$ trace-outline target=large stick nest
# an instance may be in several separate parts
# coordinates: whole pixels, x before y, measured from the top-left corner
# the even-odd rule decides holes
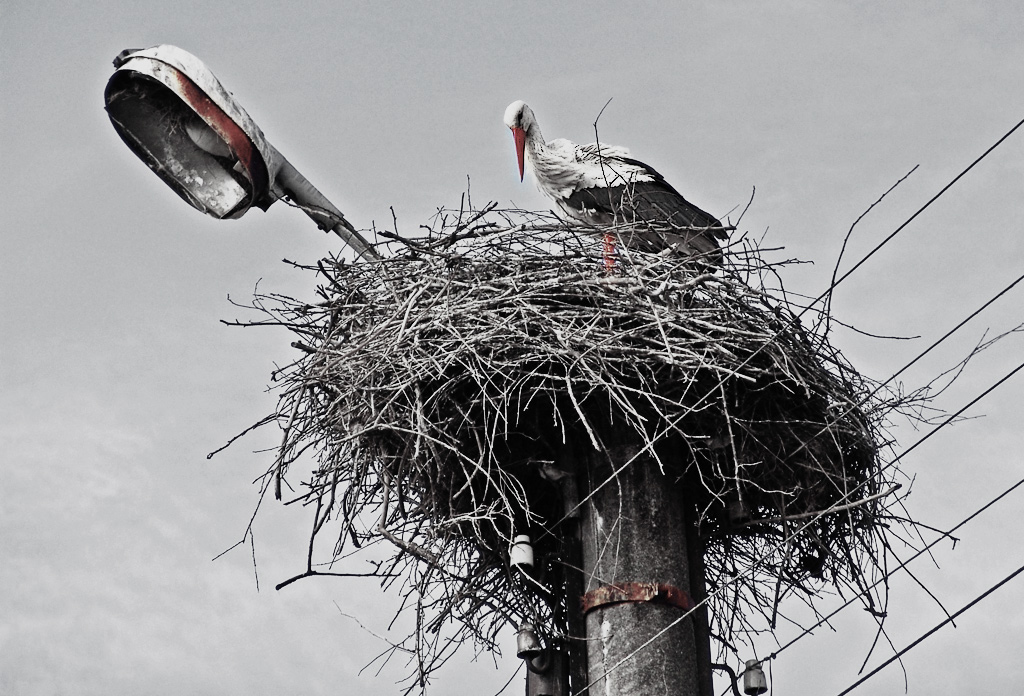
[[[559,526],[566,512],[557,480],[566,447],[601,450],[604,433],[630,434],[688,494],[703,539],[713,632],[725,646],[775,620],[780,600],[790,593],[807,598],[827,583],[859,591],[869,585],[885,552],[885,509],[896,471],[881,464],[881,425],[890,407],[828,342],[826,321],[802,319],[779,286],[777,268],[747,241],[732,245],[721,267],[705,265],[670,251],[655,255],[632,251],[620,240],[610,268],[598,230],[564,225],[551,217],[489,208],[479,212],[442,211],[424,239],[391,243],[393,255],[380,262],[347,263],[333,258],[318,263],[320,302],[310,304],[279,296],[260,296],[255,305],[296,334],[300,357],[277,375],[283,391],[277,418],[285,433],[272,475],[278,485],[301,454],[312,454],[316,466],[297,499],[317,506],[306,575],[332,570],[327,566],[356,547],[378,544],[373,568],[389,584],[398,576],[417,625],[406,648],[417,656],[418,683],[469,635],[489,649],[502,626],[546,614],[555,632],[565,631],[563,612],[547,603],[509,567],[508,547],[514,534],[531,533],[540,556],[560,559]],[[314,542],[332,528],[327,555],[314,554]]]

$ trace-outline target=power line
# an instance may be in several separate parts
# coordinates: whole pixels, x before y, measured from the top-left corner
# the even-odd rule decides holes
[[[905,228],[918,216],[999,146],[1024,124],[1022,119],[963,170],[889,235],[851,268],[835,281],[776,332],[774,336],[750,353],[733,371],[737,372],[773,343],[786,331],[799,322],[800,318],[819,302],[830,294],[834,289]],[[948,333],[951,334],[1022,280],[1018,279]],[[699,404],[715,393],[725,382],[726,378],[722,377],[706,394],[695,402]],[[598,487],[602,487],[627,467],[628,462]],[[589,496],[579,502],[574,510],[567,512],[562,521],[588,500]],[[908,368],[923,356],[918,357],[899,372]],[[650,448],[651,443],[647,443],[638,455]],[[944,336],[939,342],[943,341],[948,336]],[[935,347],[933,344],[926,352]]]
[[[1021,120],[953,179],[859,261],[840,277],[836,280],[834,272],[832,282],[824,292],[808,304],[783,330],[787,329],[821,300],[830,295],[833,290],[906,227],[919,215],[1024,124],[1024,120]],[[1024,278],[1024,273],[978,308],[878,386],[859,402],[829,424],[814,436],[816,438],[825,432],[842,418],[861,406],[886,386],[983,311],[1021,282]],[[772,340],[767,342],[752,354],[740,367],[782,333],[780,330]],[[805,447],[806,443],[798,448],[797,453]]]
[[[797,454],[805,448],[807,444],[826,432],[834,425],[858,408],[864,405],[881,390],[906,371],[973,319],[1021,282],[1024,281],[1024,273],[990,298],[978,308],[957,324],[884,381],[879,384],[868,394],[841,414],[835,417],[813,436],[800,445],[793,454]]]
[[[920,438],[912,445],[894,458],[887,466],[891,466],[903,458],[931,437],[937,432],[950,424],[972,406],[989,394],[1008,380],[1018,372],[1024,369],[1024,361],[1005,375],[980,394],[947,418],[932,430]]]
[[[813,300],[769,340],[759,347],[741,363],[737,370],[743,367],[755,356],[772,343],[821,300],[830,295],[833,290],[906,227],[918,216],[1024,124],[1023,118],[939,191],[851,268],[837,279],[833,276],[833,280],[827,289]],[[947,332],[887,379],[873,389],[870,393],[823,428],[812,438],[800,445],[794,454],[805,448],[808,442],[824,433],[842,418],[865,404],[883,388],[915,364],[979,314],[1021,282],[1024,278],[1022,274]],[[1022,364],[911,446],[886,466],[891,466],[944,427],[1022,368]],[[723,377],[715,388],[725,383]],[[700,401],[711,395],[712,389]]]
[[[775,651],[765,659],[772,659],[784,650],[813,631],[817,627],[822,625],[866,592],[872,589],[921,555],[944,538],[949,536],[987,509],[1024,483],[1023,478],[950,530],[942,537],[927,545],[913,556],[901,563],[890,572],[885,574],[871,585],[860,592],[840,607],[779,649]],[[991,386],[958,410],[928,433],[923,436],[891,461],[888,467],[894,464],[941,429],[949,425],[968,409],[1024,368],[1023,362]],[[815,520],[828,513],[833,508],[829,508],[813,518]],[[846,495],[851,494],[861,488],[862,484]]]
[[[1024,361],[1021,364],[1005,375],[995,383],[954,413],[928,433],[919,439],[909,448],[900,454],[889,463],[890,466],[901,459],[937,432],[952,423],[958,417],[968,409],[1008,380],[1012,376],[1024,368]],[[617,663],[607,670],[605,674],[589,683],[585,688],[588,689],[596,683],[600,678],[603,678],[615,670],[622,664],[632,658],[637,654],[645,649],[651,644],[665,633],[690,615],[697,608],[695,607],[678,618],[669,624],[660,631],[656,633],[632,652],[623,658]],[[774,548],[766,553],[762,554],[762,558],[766,558],[777,549],[781,548],[799,533],[825,515],[829,513],[834,509],[841,504],[863,486],[863,483],[847,493],[838,501],[833,505],[814,516],[811,519],[792,534],[781,542]],[[728,585],[738,581],[748,573],[753,572],[753,568],[759,563],[756,562],[751,565],[750,569],[739,575],[730,582],[719,588],[707,598],[701,602],[698,606],[705,603],[712,597],[723,591]],[[1024,483],[1024,479],[1016,485],[995,499],[997,500],[1003,497],[1011,490]],[[967,606],[965,608],[948,618],[947,622],[952,620],[961,613],[966,610]],[[627,463],[622,466],[619,471],[625,469],[632,460],[631,458]],[[605,483],[613,478],[619,472],[615,472]],[[768,659],[777,655],[781,650],[772,654]],[[930,545],[917,554],[923,553]],[[933,631],[944,625],[945,622],[937,627]],[[982,510],[986,509],[991,503],[982,508]],[[900,567],[906,566],[906,562],[900,565]],[[877,582],[870,587],[876,586],[879,583]],[[802,637],[807,634],[802,634],[798,639]],[[957,527],[962,526],[966,521]],[[1021,571],[1024,571],[1024,567],[1022,567]],[[845,608],[845,605],[839,609]]]
[[[986,157],[1024,124],[1023,119],[1014,126],[994,144],[990,147],[922,206],[901,225],[877,245],[857,263],[846,272],[837,280],[833,282],[823,295],[818,298],[815,302],[821,299],[839,284],[853,273],[878,251],[890,241],[919,215]]]
[[[997,496],[975,511],[934,541],[928,544],[863,590],[852,597],[842,605],[794,638],[766,657],[763,661],[774,659],[781,653],[803,638],[810,634],[817,628],[823,625],[852,604],[860,597],[878,585],[888,580],[896,573],[927,552],[933,547],[951,536],[960,529],[1015,490],[1024,484],[1024,478],[1022,478]]]
[[[944,620],[866,675],[836,696],[845,696],[887,666],[901,657],[933,634],[945,625],[952,622],[983,599],[1024,571],[1024,566],[1022,566],[994,585],[956,612]]]
[[[784,650],[813,631],[817,627],[825,623],[843,609],[852,604],[854,600],[889,578],[892,574],[901,569],[958,529],[962,527],[1014,490],[1024,484],[1024,479],[1022,479],[970,515],[937,540],[927,545],[913,556],[900,564],[890,572],[884,575],[871,585],[840,607],[782,647],[768,656],[764,660],[771,660]],[[890,465],[896,462],[944,427],[950,424],[960,415],[983,398],[989,394],[1015,374],[1024,368],[1023,362],[969,402],[931,431],[922,437],[909,448],[895,458]],[[773,549],[761,555],[765,558],[786,543],[798,533],[821,517],[831,512],[842,500],[816,515],[805,525]],[[640,651],[662,634],[663,630],[639,647],[636,652]],[[950,622],[969,607],[966,607],[950,617],[946,620]],[[845,495],[844,500],[862,487],[863,483]],[[666,631],[687,616],[688,613],[664,629]],[[724,589],[724,585],[711,595],[708,599]],[[752,572],[752,568],[757,565],[756,561],[747,572]],[[743,573],[734,580],[737,581],[747,573]],[[633,656],[629,655],[623,661]],[[945,624],[941,624],[933,631]]]
[[[823,299],[830,295],[834,289],[851,275],[922,213],[955,184],[1008,138],[1024,124],[1024,118],[1008,131],[995,143],[956,176],[898,227],[863,257],[852,267],[836,280],[830,283],[828,287],[781,328],[773,338],[763,344],[755,350],[738,366],[734,370],[738,370],[745,366],[756,356],[785,332],[797,323],[802,316]],[[697,402],[699,403],[715,393],[721,384],[725,384],[723,379]]]

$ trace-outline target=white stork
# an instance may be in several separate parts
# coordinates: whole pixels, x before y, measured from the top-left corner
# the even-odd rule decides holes
[[[566,139],[544,140],[532,109],[522,101],[515,101],[507,107],[503,120],[514,136],[521,180],[524,174],[524,161],[529,163],[539,189],[556,203],[559,209],[571,217],[591,225],[644,222],[660,224],[660,229],[652,229],[650,224],[634,229],[626,239],[627,245],[647,251],[659,251],[673,246],[684,255],[706,255],[709,261],[717,262],[722,258],[718,240],[726,240],[726,228],[713,216],[690,203],[653,168],[630,157],[626,148],[597,143],[578,145]]]

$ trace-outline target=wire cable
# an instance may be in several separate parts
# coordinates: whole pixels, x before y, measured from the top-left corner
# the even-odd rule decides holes
[[[884,381],[879,384],[860,400],[828,423],[817,433],[802,444],[794,451],[793,455],[797,454],[805,448],[807,444],[823,434],[855,410],[863,406],[881,390],[910,368],[1003,296],[1024,280],[1024,274],[1022,274],[997,293],[991,297],[978,308],[957,324]]]
[[[901,232],[915,219],[929,207],[1024,124],[1024,118],[1006,132],[1003,136],[956,176],[898,227],[840,277],[834,281],[820,294],[781,328],[773,338],[751,353],[735,370],[739,370],[746,365],[768,345],[797,323],[801,317],[822,300],[829,296],[836,287],[844,281]],[[713,395],[717,389],[718,384],[698,401],[702,401]],[[723,378],[719,383],[725,383]]]
[[[1024,368],[1024,361],[1005,375],[980,394],[954,413],[948,417],[941,423],[929,432],[920,438],[912,445],[898,455],[886,465],[891,466],[902,459],[912,451],[922,444],[940,430],[954,422],[957,418],[983,398],[992,392]]]
[[[1024,483],[1022,479],[935,541],[927,545],[913,556],[899,565],[833,612],[765,659],[771,659],[800,639],[827,621],[840,611],[850,605],[854,600],[873,588],[896,572],[921,555],[944,538],[948,537],[955,531],[966,524],[979,514]],[[967,410],[1008,380],[1012,376],[1024,368],[1024,361],[929,432],[920,438],[912,445],[894,458],[887,466],[891,466],[904,457],[943,428],[949,425]],[[861,487],[857,486],[851,494]],[[818,519],[819,515],[813,519]]]
[[[947,426],[968,409],[1008,380],[1012,376],[1024,368],[1024,361],[1014,369],[1008,373],[929,432],[920,438],[909,448],[901,453],[888,464],[890,466],[901,459],[940,430]],[[678,617],[678,618],[653,635],[646,641],[598,677],[585,686],[584,690],[588,689],[609,674],[616,670],[619,666],[637,655],[672,628],[689,616],[697,607]],[[829,514],[838,506],[845,503],[845,499],[851,496],[865,484],[863,483],[845,494],[840,500],[811,518],[802,526],[768,552],[761,556],[765,558],[776,550],[781,548],[793,538],[824,515]],[[733,584],[752,572],[757,563],[755,562],[751,567],[729,582],[719,588],[696,606],[704,605],[710,598],[725,590],[728,585]],[[639,453],[633,457],[602,484],[602,486],[627,467]],[[582,506],[582,500],[576,507]],[[954,619],[955,615],[948,620]]]
[[[916,640],[907,646],[846,689],[836,696],[845,696],[884,668],[904,655],[947,624],[952,622],[961,615],[1024,571],[1023,565],[977,597],[952,615],[948,617]]]
[[[802,630],[803,632],[763,659],[762,662],[774,659],[785,650],[823,625],[849,606],[866,593],[883,582],[887,581],[897,572],[905,567],[935,546],[946,539],[952,537],[953,534],[1015,490],[1024,484],[1024,477],[968,516],[935,540],[885,574],[863,590],[852,597],[842,605],[810,627]]]
[[[925,210],[1008,138],[1024,124],[1024,118],[997,141],[922,206],[901,225],[883,240],[837,280],[831,284],[828,289],[816,302],[822,298],[859,268],[878,251],[891,240]]]

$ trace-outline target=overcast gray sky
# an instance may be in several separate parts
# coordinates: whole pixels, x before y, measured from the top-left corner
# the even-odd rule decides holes
[[[210,560],[241,538],[257,497],[251,481],[268,466],[274,437],[268,429],[207,461],[206,454],[274,408],[269,372],[292,355],[284,331],[228,328],[219,321],[241,316],[226,297],[246,301],[255,288],[305,297],[315,281],[280,260],[314,261],[338,245],[285,205],[222,223],[189,209],[121,144],[102,109],[103,88],[119,50],[171,42],[201,57],[245,106],[272,143],[360,227],[391,224],[391,205],[409,233],[442,205],[456,205],[470,176],[474,200],[545,209],[540,192],[518,180],[511,137],[500,120],[507,103],[522,98],[533,107],[546,136],[590,142],[599,109],[602,140],[629,147],[702,208],[722,216],[757,194],[743,227],[811,265],[789,269],[789,289],[816,295],[825,287],[846,231],[861,212],[915,165],[921,167],[856,228],[847,259],[858,259],[1024,116],[1024,8],[1017,2],[695,2],[481,3],[207,2],[6,2],[0,10],[2,249],[0,256],[0,694],[219,694],[393,692],[402,669],[356,674],[383,646],[334,607],[380,626],[391,603],[371,581],[306,580],[277,593],[272,586],[303,568],[305,511],[268,504],[255,528],[260,590],[246,549]],[[833,304],[837,317],[871,333],[923,337],[897,344],[839,330],[833,339],[860,370],[882,380],[1024,270],[1021,235],[1024,133],[1017,133],[841,286]],[[944,430],[903,462],[916,481],[907,506],[915,519],[948,528],[1022,477],[1021,375],[969,412],[983,417]],[[1017,579],[911,652],[905,660],[910,694],[1016,693],[1024,644],[1024,580]],[[913,571],[952,612],[1024,563],[1023,494],[1018,492],[962,531],[956,551],[946,545]],[[774,693],[836,693],[852,683],[871,642],[873,624],[864,612],[850,608],[835,624],[798,643],[770,664]],[[955,362],[988,330],[1001,332],[1023,321],[1022,290],[1015,290],[904,380],[913,389]],[[893,644],[903,647],[943,618],[941,611],[907,576],[894,577],[888,627]],[[953,411],[1021,361],[1021,339],[1010,338],[981,355],[937,404]],[[488,666],[468,653],[448,664],[432,694],[493,694],[512,672],[514,659]],[[889,695],[903,689],[903,673],[893,666],[856,692]],[[894,432],[905,448],[921,434],[903,426]],[[771,636],[761,637],[758,653],[772,652]]]

